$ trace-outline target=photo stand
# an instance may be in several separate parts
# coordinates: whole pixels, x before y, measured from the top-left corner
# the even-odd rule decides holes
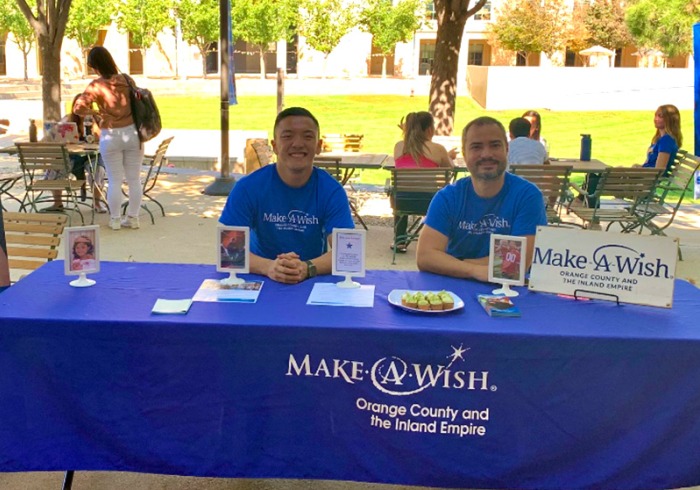
[[[223,286],[232,286],[244,284],[246,282],[244,278],[237,277],[237,273],[245,274],[250,272],[250,231],[249,227],[242,227],[218,225],[216,231],[217,262],[216,269],[219,272],[228,273],[229,276],[220,280],[219,283]]]
[[[352,281],[352,276],[350,275],[344,275],[344,280],[335,284],[339,288],[347,289],[358,288],[362,285],[356,281]]]
[[[237,277],[235,272],[230,272],[230,274],[228,278],[224,278],[219,281],[222,285],[227,286],[239,285],[245,283],[245,279]]]
[[[83,272],[79,274],[79,278],[74,280],[69,283],[72,287],[84,288],[92,286],[96,284],[96,281],[91,279],[87,278],[86,273]]]
[[[490,246],[488,272],[488,281],[499,285],[502,287],[492,290],[492,294],[510,297],[518,297],[520,293],[510,288],[512,286],[523,286],[525,282],[525,257],[527,249],[527,240],[525,237],[506,235],[492,234],[490,238]]]
[[[501,287],[496,289],[492,290],[492,294],[497,295],[502,295],[508,297],[515,297],[519,296],[519,292],[515,291],[510,288],[509,284],[505,283],[507,284],[501,284]]]
[[[344,289],[353,289],[360,288],[361,284],[352,280],[352,277],[365,277],[366,273],[365,264],[366,238],[366,230],[335,228],[332,233],[331,241],[332,247],[332,275],[344,277],[343,281],[336,283],[336,287]]]
[[[63,242],[64,250],[64,273],[69,276],[78,276],[77,279],[70,281],[69,285],[78,288],[83,288],[95,285],[96,281],[87,277],[87,274],[99,273],[100,269],[99,225],[90,225],[88,226],[66,227],[64,230]]]

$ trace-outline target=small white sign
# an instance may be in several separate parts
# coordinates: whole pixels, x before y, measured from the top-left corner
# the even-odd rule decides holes
[[[490,240],[489,266],[488,270],[489,278],[489,282],[501,284],[503,287],[493,291],[493,294],[501,294],[512,297],[519,296],[517,292],[510,289],[509,285],[523,286],[525,281],[525,268],[527,245],[527,237],[492,234]]]
[[[335,275],[345,276],[345,281],[338,284],[345,284],[345,287],[359,287],[359,283],[354,283],[349,279],[352,277],[365,277],[365,257],[366,235],[365,230],[349,229],[338,228],[333,230],[332,235],[332,274]]]
[[[217,244],[217,271],[222,272],[227,272],[231,275],[222,281],[227,285],[244,283],[244,280],[236,277],[236,273],[248,273],[250,269],[250,231],[249,227],[242,227],[218,225],[216,230]]]
[[[86,274],[99,272],[100,268],[99,255],[99,225],[90,225],[92,226],[69,227],[65,228],[63,241],[64,245],[64,271],[66,275],[80,275],[79,279],[70,282],[73,287],[85,287],[94,285],[95,281],[87,278]]]
[[[654,306],[670,308],[672,304],[678,247],[678,239],[667,237],[594,231],[584,231],[553,227],[538,227],[535,243],[535,249],[529,284],[531,290]]]

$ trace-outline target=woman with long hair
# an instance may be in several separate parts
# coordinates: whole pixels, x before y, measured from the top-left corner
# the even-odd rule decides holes
[[[408,168],[423,167],[430,168],[445,167],[450,168],[454,166],[451,158],[445,147],[431,141],[435,134],[434,117],[428,112],[423,111],[410,113],[403,119],[399,125],[403,132],[403,139],[396,143],[394,150],[395,168]]]
[[[654,125],[656,130],[647,153],[647,157],[645,163],[641,166],[646,167],[664,169],[665,175],[669,173],[670,169],[674,162],[677,151],[682,145],[683,139],[681,129],[681,122],[680,113],[677,107],[668,103],[667,105],[661,105],[656,111],[654,117]]]
[[[139,227],[138,215],[140,210],[142,195],[140,174],[144,153],[132,116],[130,100],[130,88],[126,76],[120,73],[109,51],[101,46],[91,48],[86,63],[97,72],[99,77],[92,81],[76,101],[74,111],[81,116],[91,115],[98,116],[101,120],[100,153],[105,163],[110,184],[107,199],[110,211],[110,228],[117,231],[122,227],[135,229]],[[121,202],[121,182],[127,181],[129,202],[126,216],[120,220]]]
[[[422,111],[409,113],[406,117],[402,119],[399,125],[403,133],[403,140],[396,143],[394,150],[395,167],[399,169],[404,168],[437,168],[441,167],[450,168],[454,167],[453,161],[456,151],[448,152],[445,147],[432,141],[435,132],[434,117],[428,112]],[[395,238],[390,247],[399,253],[405,253],[408,244],[397,240],[397,237],[405,236],[407,232],[408,216],[403,216],[395,220]]]

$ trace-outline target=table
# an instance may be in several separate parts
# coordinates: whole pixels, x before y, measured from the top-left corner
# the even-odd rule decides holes
[[[344,186],[353,175],[355,170],[370,169],[381,169],[384,161],[388,158],[388,154],[349,152],[326,152],[318,155],[317,159],[327,162],[332,161],[337,161],[340,169],[343,171],[343,177],[341,182]]]
[[[158,316],[149,314],[156,298],[190,298],[203,279],[224,277],[211,266],[104,262],[92,289],[70,288],[60,260],[48,263],[0,295],[0,471],[101,470],[226,477],[333,479],[447,487],[544,489],[613,488],[674,488],[700,484],[700,330],[697,325],[700,291],[686,282],[676,281],[673,310],[595,301],[574,301],[518,288],[523,294],[515,299],[523,318],[490,318],[476,302],[475,294],[489,292],[494,286],[417,272],[371,271],[360,282],[377,285],[374,309],[304,305],[314,282],[329,282],[327,275],[290,287],[266,280],[257,304],[194,303],[187,315]],[[453,290],[467,303],[463,310],[442,314],[412,314],[386,303],[392,288]]]
[[[550,162],[553,164],[562,165],[572,165],[572,173],[583,173],[587,174],[604,172],[603,171],[610,166],[599,160],[593,159],[589,161],[583,161],[579,159],[565,158],[550,158]]]

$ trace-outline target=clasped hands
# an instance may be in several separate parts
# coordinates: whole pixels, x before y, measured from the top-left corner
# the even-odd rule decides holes
[[[308,275],[308,267],[306,263],[300,259],[299,255],[294,252],[290,252],[277,255],[276,259],[271,261],[266,275],[271,279],[280,282],[290,284],[296,284],[306,279]]]

